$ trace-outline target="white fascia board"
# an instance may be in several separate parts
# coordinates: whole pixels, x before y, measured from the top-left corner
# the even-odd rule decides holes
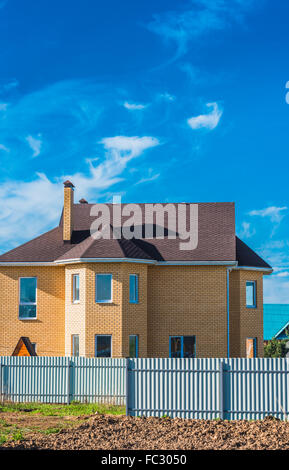
[[[261,271],[271,273],[273,272],[273,269],[271,268],[259,267],[243,266],[238,266],[235,268],[233,269],[242,270],[257,271]]]
[[[77,258],[75,259],[59,260],[55,261],[55,264],[61,264],[84,263],[96,263],[98,262],[103,263],[124,262],[131,263],[135,263],[150,264],[159,266],[182,265],[197,265],[195,266],[204,265],[213,265],[236,266],[238,262],[234,261],[162,261],[150,260],[127,258]]]
[[[0,262],[0,267],[8,267],[15,266],[13,267],[20,266],[18,267],[25,266],[55,266],[55,262]]]
[[[0,266],[20,266],[18,267],[25,266],[58,266],[70,264],[89,263],[132,263],[147,264],[161,266],[232,266],[233,268],[237,267],[237,261],[170,261],[162,261],[150,260],[127,258],[74,258],[76,259],[58,260],[51,262],[0,262]]]

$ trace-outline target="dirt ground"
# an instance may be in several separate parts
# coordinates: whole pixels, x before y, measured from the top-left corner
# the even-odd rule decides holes
[[[253,449],[257,450],[268,449],[289,449],[289,422],[280,421],[271,417],[258,421],[225,421],[193,420],[161,418],[137,418],[121,416],[101,415],[94,415],[75,427],[64,429],[56,433],[44,434],[35,432],[27,435],[23,441],[13,441],[4,443],[1,448],[28,449],[51,449],[80,450],[85,449],[92,450],[103,449],[136,450],[140,449],[151,450],[158,449],[163,450],[216,449]],[[51,420],[46,425],[51,428]],[[53,423],[57,426],[57,422]]]

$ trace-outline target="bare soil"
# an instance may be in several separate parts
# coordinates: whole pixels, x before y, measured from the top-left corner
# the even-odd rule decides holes
[[[193,420],[161,418],[140,418],[106,415],[94,415],[76,427],[63,429],[59,433],[46,435],[39,433],[32,433],[26,436],[25,440],[7,442],[2,445],[2,449],[6,448],[23,449],[38,449],[91,450],[105,449],[110,450],[116,449],[123,450],[137,450],[141,449],[150,450],[158,449],[162,450],[225,449],[253,449],[257,450],[268,449],[289,449],[289,423],[269,417],[259,421],[225,421]],[[47,425],[51,426],[51,420]]]

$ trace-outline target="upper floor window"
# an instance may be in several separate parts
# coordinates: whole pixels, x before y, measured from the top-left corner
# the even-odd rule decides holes
[[[256,308],[256,281],[247,281],[246,284],[246,306],[249,308]]]
[[[170,339],[170,357],[173,358],[192,358],[196,357],[196,337],[194,336],[171,336]]]
[[[132,303],[138,303],[138,275],[136,274],[130,274],[129,277],[129,302]]]
[[[112,275],[110,274],[96,274],[95,298],[97,303],[108,303],[112,302]]]
[[[72,286],[73,284],[72,293],[72,299],[73,303],[75,303],[79,302],[79,274],[74,274],[72,277]]]
[[[19,319],[36,319],[36,300],[37,278],[35,277],[22,277],[19,281]]]

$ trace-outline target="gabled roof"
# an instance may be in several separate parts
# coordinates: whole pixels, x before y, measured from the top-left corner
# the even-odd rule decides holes
[[[20,338],[12,354],[12,356],[37,356],[37,355],[33,346],[28,337],[20,337]]]
[[[240,265],[267,269],[271,267],[235,236],[235,203],[198,203],[198,247],[193,250],[180,250],[179,246],[181,241],[177,233],[175,239],[170,238],[166,218],[164,222],[165,236],[162,240],[155,237],[151,239],[145,238],[128,240],[124,239],[94,239],[90,234],[91,223],[97,218],[91,215],[91,208],[95,205],[86,203],[74,204],[73,209],[74,230],[72,234],[71,243],[64,243],[62,235],[62,215],[58,227],[0,256],[0,263],[10,263],[27,262],[31,263],[54,262],[61,263],[69,260],[82,259],[88,260],[92,259],[139,260],[146,262],[192,262],[233,263],[238,261]],[[113,204],[107,204],[112,215]],[[142,210],[144,215],[144,204],[139,204]],[[121,224],[130,217],[123,217]],[[187,219],[187,227],[191,224]],[[189,210],[186,217],[189,218]]]
[[[264,304],[263,309],[263,320],[264,336],[264,340],[269,340],[275,337],[279,339],[285,336],[285,331],[289,324],[289,304]]]

